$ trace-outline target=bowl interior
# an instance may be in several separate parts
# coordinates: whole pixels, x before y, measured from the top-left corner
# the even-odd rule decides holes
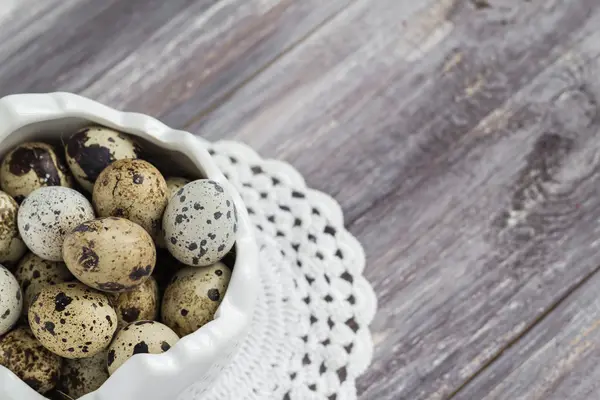
[[[174,150],[163,148],[156,139],[150,140],[144,137],[137,132],[83,118],[70,117],[38,122],[26,125],[14,131],[0,141],[0,160],[13,148],[19,144],[28,141],[41,141],[54,145],[60,157],[64,157],[64,144],[72,134],[85,127],[96,125],[102,125],[134,136],[143,149],[145,158],[159,169],[165,177],[172,176],[184,177],[192,180],[196,179],[207,178],[206,171],[192,161],[187,154]],[[222,261],[234,270],[237,243],[232,250]],[[215,318],[219,316],[218,311]]]
[[[206,172],[198,168],[186,154],[176,151],[162,148],[159,142],[146,139],[137,132],[124,129],[82,118],[69,117],[32,123],[14,131],[0,142],[0,160],[10,150],[17,145],[26,141],[43,141],[59,147],[58,155],[64,155],[64,149],[62,145],[73,133],[82,128],[94,125],[102,125],[134,136],[144,150],[146,158],[167,176],[182,176],[191,179],[207,178]]]

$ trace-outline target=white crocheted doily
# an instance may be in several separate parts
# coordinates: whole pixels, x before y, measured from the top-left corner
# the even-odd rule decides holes
[[[371,364],[372,344],[369,327],[376,310],[376,298],[371,287],[362,274],[365,263],[365,255],[359,242],[344,229],[342,210],[330,196],[307,188],[301,175],[287,163],[261,159],[251,148],[236,142],[219,142],[206,145],[225,175],[240,192],[256,229],[260,248],[261,291],[250,334],[240,345],[232,360],[207,391],[203,385],[193,386],[180,396],[180,400],[266,399],[283,400],[307,400],[312,399],[343,400],[356,399],[355,379]]]

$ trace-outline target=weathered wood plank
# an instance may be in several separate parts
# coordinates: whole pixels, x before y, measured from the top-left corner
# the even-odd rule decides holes
[[[353,0],[335,0],[324,3],[316,0],[298,2],[291,0],[246,1],[238,0],[176,0],[167,2],[155,0],[107,1],[76,0],[71,2],[37,2],[25,10],[26,4],[18,5],[0,32],[0,96],[20,92],[39,92],[60,90],[78,92],[116,107],[144,112],[165,117],[166,121],[180,127],[201,109],[207,108],[316,29]]]
[[[452,399],[459,400],[484,399],[507,400],[525,399],[530,400],[586,400],[600,398],[600,299],[597,292],[600,287],[600,274],[595,274],[547,317],[526,335],[515,345],[509,349],[495,362]]]
[[[591,271],[572,292],[565,290],[563,297],[556,297],[556,307],[546,312],[526,334],[491,362],[489,366],[475,377],[452,398],[457,400],[462,399],[591,399],[600,397],[598,360],[600,348],[597,344],[600,310],[597,293],[600,286],[600,259],[593,257],[584,261],[592,266]],[[549,93],[555,92],[554,105],[561,104],[562,109],[552,108],[550,116],[567,128],[562,131],[577,137],[584,131],[591,130],[597,134],[600,91],[600,84],[596,78],[600,72],[600,32],[596,31],[583,41],[568,51],[558,64],[537,81]],[[569,253],[578,258],[585,257],[599,246],[600,228],[593,204],[585,197],[598,196],[595,192],[577,194],[585,200],[574,204],[582,219],[586,220],[588,241],[574,243],[564,243]],[[587,150],[588,156],[573,160],[575,165],[566,165],[562,168],[566,174],[574,174],[566,168],[588,169],[590,175],[597,175],[599,153],[596,145]],[[585,177],[589,184],[597,184],[597,177]],[[579,189],[585,186],[577,183],[573,189]],[[563,268],[572,268],[573,264],[565,263]]]
[[[45,6],[45,2],[35,2],[28,18],[21,13],[21,6],[14,13],[14,19],[0,29],[0,95],[22,92],[40,92],[62,90],[78,92],[137,48],[157,27],[166,23],[179,13],[184,12],[192,3],[197,7],[208,7],[210,0],[175,0],[166,2],[158,0],[105,1],[77,0]]]
[[[220,0],[205,10],[199,10],[200,4],[195,4],[157,30],[142,44],[105,74],[96,78],[94,82],[81,92],[116,107],[145,112],[161,117],[166,122],[174,126],[181,126],[200,111],[207,109],[255,74],[305,37],[354,0],[334,0],[325,2],[318,0],[297,1],[293,0],[265,0],[257,1],[235,0]]]
[[[364,399],[441,399],[451,395],[599,265],[600,253],[589,245],[596,240],[594,231],[600,212],[598,197],[598,141],[595,101],[582,90],[556,97],[569,81],[543,75],[534,87],[529,84],[578,41],[596,30],[600,15],[597,2],[501,2],[485,9],[467,2],[439,1],[420,6],[414,2],[364,2],[356,4],[236,93],[222,105],[189,128],[211,139],[233,137],[246,141],[265,154],[289,160],[306,176],[309,184],[333,193],[345,209],[352,230],[366,246],[369,262],[367,274],[379,294],[380,311],[373,327],[377,347],[374,364],[361,382],[360,390]]]

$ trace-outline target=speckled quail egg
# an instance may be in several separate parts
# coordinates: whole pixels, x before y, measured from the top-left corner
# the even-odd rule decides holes
[[[156,250],[150,235],[140,226],[124,218],[108,217],[85,222],[75,228],[66,236],[63,247],[63,257],[66,264],[69,269],[77,279],[89,286],[103,291],[114,292],[122,292],[130,290],[142,284],[152,274],[156,261]]]
[[[118,328],[121,328],[133,322],[143,320],[156,320],[158,316],[160,304],[159,299],[159,292],[157,282],[153,277],[149,277],[144,283],[130,291],[121,293],[113,300],[113,305],[117,314],[118,322]]]
[[[87,199],[80,193],[72,189],[63,187],[43,187],[32,192],[22,204],[18,213],[18,227],[24,242],[30,250],[41,258],[52,261],[62,261],[62,247],[65,235],[78,225],[83,222],[94,218],[93,208]]]
[[[96,390],[107,380],[109,376],[106,364],[107,351],[105,350],[92,357],[77,359],[68,359],[64,360],[60,376],[58,387],[61,391],[73,398],[78,398]]]
[[[64,162],[57,155],[53,147],[47,144],[38,142],[29,142],[21,144],[9,152],[3,160],[0,166],[0,188],[14,198],[19,203],[33,191],[38,188],[49,186],[58,186],[73,187],[73,180]]]
[[[141,157],[141,149],[135,141],[129,136],[105,127],[97,126],[85,128],[80,130],[70,137],[66,144],[65,149],[67,163],[73,175],[79,184],[86,190],[91,193],[95,182],[100,173],[109,165],[115,161],[123,159],[133,159]]]
[[[34,334],[43,346],[59,356],[70,359],[91,357],[105,349],[109,344],[117,327],[117,316],[106,295],[78,283],[61,283],[51,286],[45,286],[38,294],[33,297],[28,316],[29,323]]]
[[[139,321],[131,324],[120,330],[115,337],[108,350],[107,360],[108,370],[111,375],[127,360],[134,355],[144,353],[157,354],[165,352],[171,348],[179,339],[176,333],[166,326],[158,322],[152,321]]]
[[[40,393],[44,393],[54,388],[58,382],[62,359],[45,348],[42,345],[34,336],[28,327],[21,326],[12,331],[0,338],[0,364],[6,367],[31,387]]]
[[[210,266],[201,268],[188,267],[176,273],[173,277],[163,296],[162,305],[162,321],[182,337],[195,331],[213,319],[214,315],[224,296],[231,277],[230,269],[224,263],[219,262]]]
[[[128,219],[142,226],[151,235],[154,240],[160,235],[160,227],[162,215],[167,204],[167,188],[165,180],[159,171],[151,164],[142,160],[126,160],[115,161],[100,174],[95,184],[93,194],[93,203],[100,217],[114,216]]]
[[[26,250],[26,247],[20,236],[17,225],[18,205],[15,200],[6,193],[0,191],[0,262],[8,267],[13,266],[22,257]]]
[[[168,204],[163,217],[163,228],[164,236],[168,249],[173,256],[185,264],[192,266],[206,266],[221,260],[233,246],[237,229],[237,211],[231,195],[225,187],[215,181],[202,179],[194,181],[186,185],[175,193]]]
[[[168,177],[167,179],[166,177],[167,191],[167,197],[170,199],[171,196],[187,184],[191,182],[189,179],[181,177]]]
[[[20,261],[14,273],[15,277],[19,283],[23,293],[23,314],[27,316],[28,309],[32,299],[44,286],[71,281],[75,279],[63,262],[57,262],[45,260],[32,253],[28,253]]]
[[[19,318],[22,310],[22,292],[16,279],[8,270],[8,269],[0,265],[0,335],[1,335],[7,332],[15,325]]]

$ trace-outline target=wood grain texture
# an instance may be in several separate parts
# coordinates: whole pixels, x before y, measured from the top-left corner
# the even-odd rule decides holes
[[[598,380],[600,373],[600,301],[597,290],[600,286],[600,274],[595,274],[514,346],[509,349],[493,364],[479,375],[478,378],[453,398],[463,400],[479,399],[514,400],[521,399],[534,400],[586,400],[600,398],[600,384]]]
[[[576,400],[597,396],[596,333],[598,310],[593,294],[599,268],[600,168],[598,53],[600,5],[596,0],[420,0],[329,0],[170,0],[47,1],[23,0],[0,10],[0,95],[19,92],[64,90],[78,92],[116,107],[153,114],[173,126],[188,129],[209,139],[237,139],[247,142],[264,155],[288,160],[301,171],[309,185],[330,193],[342,204],[349,227],[365,246],[368,257],[367,275],[379,295],[380,311],[372,327],[376,347],[374,364],[358,384],[361,399],[396,399],[561,398],[577,383]]]
[[[588,144],[583,153],[577,152],[572,164],[564,165],[562,174],[578,175],[577,170],[588,169],[587,173],[565,192],[557,192],[562,198],[580,196],[582,201],[574,201],[572,206],[587,225],[584,242],[570,243],[568,237],[562,236],[559,230],[555,234],[565,245],[570,257],[582,258],[590,257],[582,261],[591,266],[590,273],[573,288],[563,288],[563,295],[556,298],[555,304],[542,314],[526,334],[501,354],[457,393],[454,399],[592,399],[600,397],[599,372],[597,367],[598,351],[597,339],[600,316],[598,297],[600,260],[592,255],[600,244],[598,219],[595,200],[598,194],[593,186],[597,186],[598,161],[600,156],[598,145]],[[560,60],[537,79],[533,88],[554,94],[550,97],[552,106],[547,117],[554,131],[562,131],[561,136],[573,137],[575,146],[583,132],[590,132],[595,137],[598,131],[600,112],[597,101],[600,97],[600,85],[595,77],[600,71],[600,49],[597,45],[600,32],[594,32],[569,50]],[[564,269],[571,268],[579,262],[565,262]]]
[[[212,139],[230,136],[246,141],[266,154],[291,161],[307,178],[310,185],[333,194],[342,203],[352,231],[366,244],[369,263],[367,274],[377,290],[381,307],[373,328],[377,345],[374,364],[361,382],[360,391],[364,399],[443,399],[451,396],[534,323],[565,294],[596,269],[600,253],[588,247],[595,239],[594,229],[599,203],[590,204],[585,218],[578,207],[596,196],[598,143],[595,134],[595,99],[577,91],[559,96],[571,83],[571,74],[556,67],[559,78],[543,74],[576,43],[596,30],[599,9],[595,2],[510,2],[484,9],[462,2],[365,2],[355,4],[189,129]]]

